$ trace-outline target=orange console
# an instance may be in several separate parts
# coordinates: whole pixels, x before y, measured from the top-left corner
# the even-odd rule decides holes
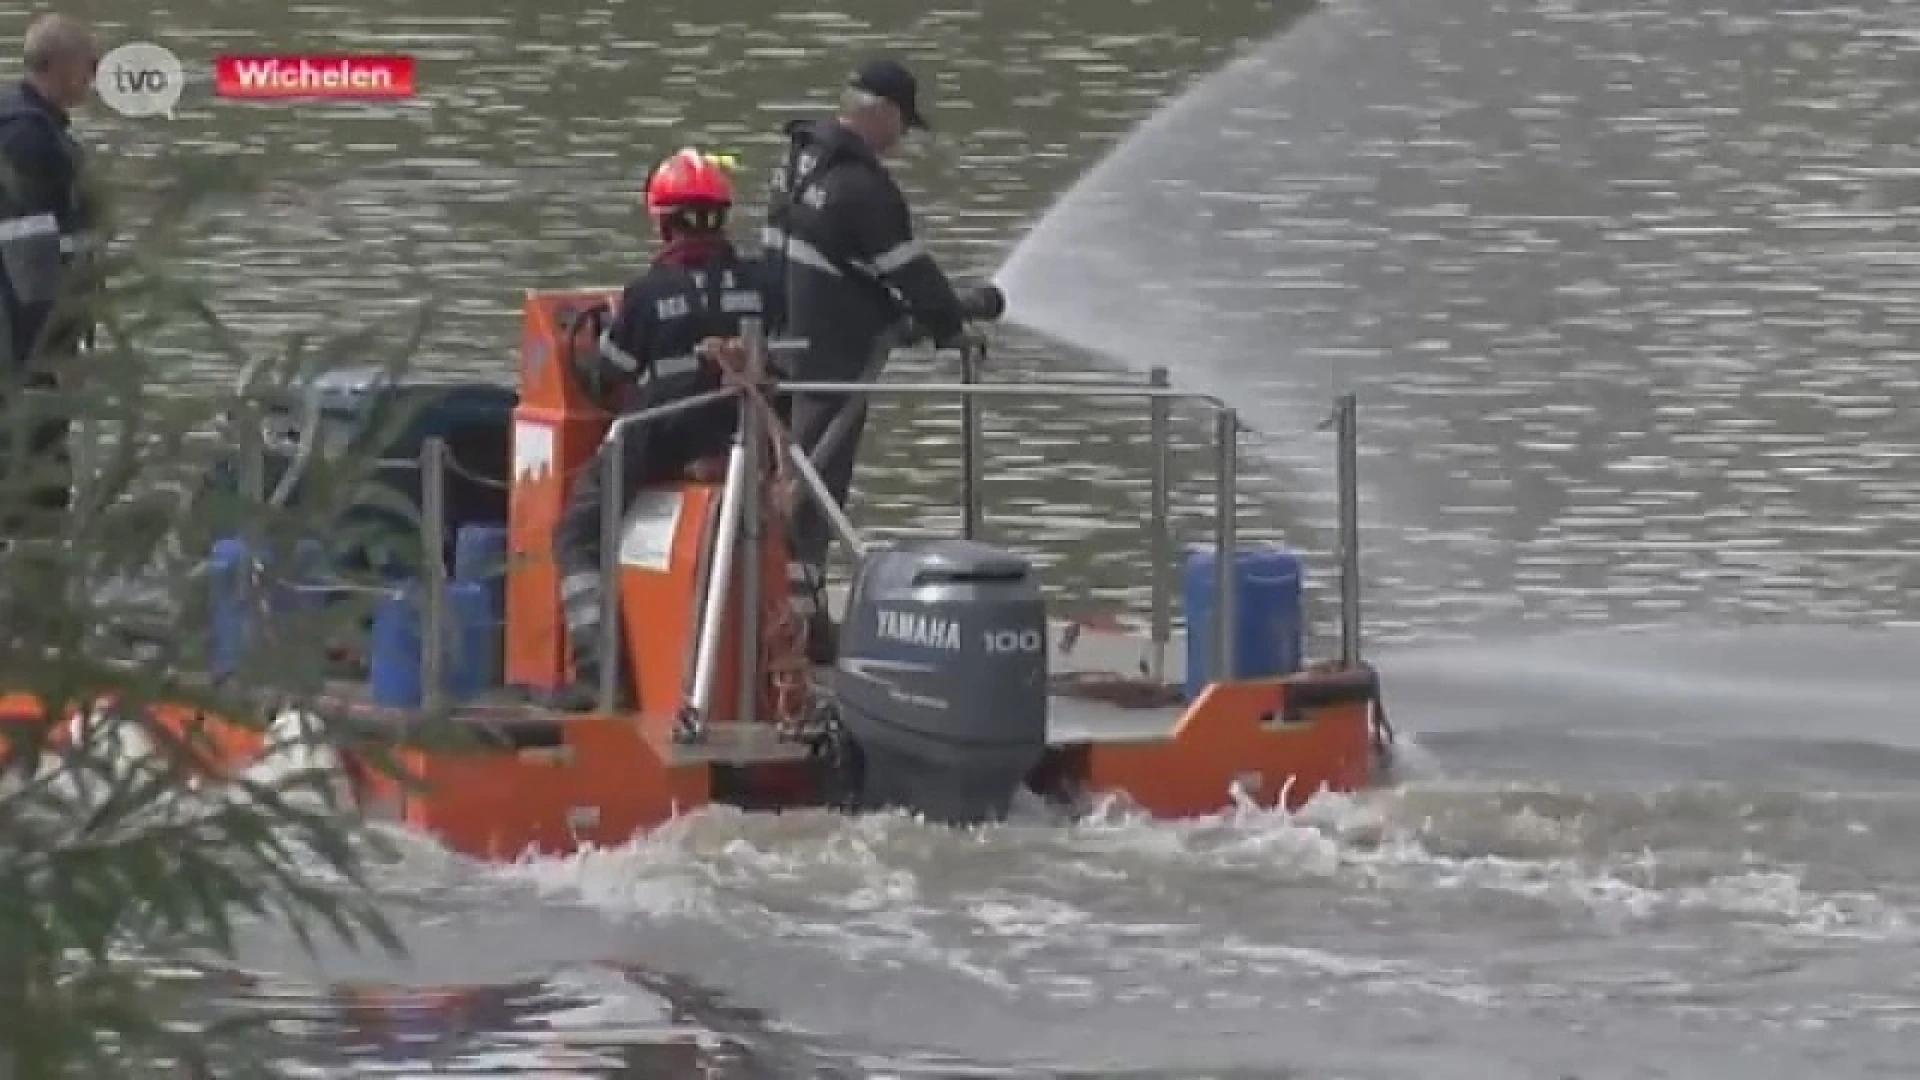
[[[519,368],[520,401],[514,412],[505,620],[512,629],[505,646],[504,675],[506,684],[547,690],[563,685],[568,675],[554,535],[574,477],[592,456],[610,425],[610,416],[585,393],[572,373],[572,359],[598,349],[598,321],[582,316],[618,301],[618,289],[528,291],[525,298]]]
[[[574,477],[603,441],[612,418],[579,387],[570,358],[598,348],[599,323],[581,316],[618,300],[613,290],[528,291],[520,363],[521,399],[514,413],[512,490],[510,503],[505,682],[544,690],[563,684],[569,676],[554,535]],[[674,716],[690,692],[704,596],[701,585],[713,557],[723,491],[724,461],[705,463],[677,482],[642,491],[629,508],[618,535],[619,607],[641,713]],[[720,634],[713,697],[706,719],[717,724],[747,721],[768,715],[771,701],[738,702],[739,635],[743,628],[744,558],[735,557]],[[766,514],[775,504],[762,484],[762,526],[757,537],[764,597],[763,634],[786,600],[786,534]],[[740,550],[756,542],[742,535]],[[763,695],[773,693],[763,678]]]
[[[713,560],[724,488],[722,484],[690,480],[677,485],[644,490],[636,497],[623,524],[619,550],[621,611],[641,713],[673,716],[691,693],[696,649],[703,613],[703,581]],[[713,697],[704,719],[713,723],[748,722],[768,716],[772,707],[766,678],[761,679],[762,698],[743,707],[737,692],[746,581],[745,556],[752,542],[742,533],[733,562],[718,639]],[[776,612],[768,609],[786,601],[786,539],[784,530],[763,525],[758,546],[763,597],[762,638]]]

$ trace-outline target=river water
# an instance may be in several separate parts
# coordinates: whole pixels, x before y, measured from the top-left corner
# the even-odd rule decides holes
[[[1242,528],[1320,550],[1326,526],[1325,444],[1305,434],[1334,391],[1358,390],[1365,422],[1369,613],[1396,720],[1412,741],[1403,784],[1287,818],[1250,810],[1190,824],[1142,824],[1116,809],[1068,826],[1034,819],[962,835],[897,820],[703,813],[622,850],[502,869],[474,867],[416,840],[388,878],[414,957],[305,959],[262,930],[245,993],[303,1035],[311,1062],[346,1071],[590,1076],[1064,1075],[1539,1078],[1909,1076],[1920,1045],[1920,873],[1912,529],[1920,496],[1915,286],[1919,14],[1892,0],[1830,6],[1664,0],[1342,0],[1307,13],[1223,0],[913,6],[673,0],[613,7],[567,0],[505,11],[445,0],[264,9],[192,0],[134,27],[201,61],[223,47],[410,49],[424,64],[422,98],[393,108],[213,104],[202,89],[171,124],[101,122],[93,132],[116,158],[216,149],[280,179],[272,204],[237,207],[193,251],[251,338],[375,315],[431,291],[446,316],[424,361],[445,375],[500,378],[509,370],[520,288],[618,280],[638,257],[631,189],[651,158],[693,139],[767,163],[780,120],[823,104],[856,57],[886,47],[918,59],[940,135],[901,165],[926,231],[951,266],[985,274],[1059,201],[1007,270],[1017,321],[1079,346],[1069,350],[1015,328],[998,339],[1001,376],[1172,366],[1176,383],[1232,397],[1252,421]],[[1044,550],[1060,609],[1139,609],[1144,427],[1120,408],[1036,407],[993,414],[994,533]],[[951,529],[951,415],[925,406],[891,408],[872,447],[861,514],[878,528]],[[1205,539],[1198,446],[1183,449],[1182,538]]]

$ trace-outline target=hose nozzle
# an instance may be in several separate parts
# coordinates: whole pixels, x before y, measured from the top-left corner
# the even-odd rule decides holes
[[[964,292],[960,298],[964,312],[969,319],[986,322],[996,321],[1004,315],[1006,308],[1006,299],[1004,293],[995,286],[988,284],[975,287]]]

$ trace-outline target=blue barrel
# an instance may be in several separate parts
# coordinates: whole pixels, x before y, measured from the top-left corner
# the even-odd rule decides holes
[[[503,668],[506,567],[508,548],[508,529],[495,525],[469,525],[461,528],[456,535],[454,577],[456,581],[479,584],[484,590],[488,607],[486,644],[478,661],[481,670],[476,674],[485,688],[499,687]]]
[[[1289,675],[1301,669],[1305,634],[1303,604],[1304,565],[1299,555],[1283,548],[1264,546],[1238,550],[1231,580],[1236,603],[1232,647],[1235,679],[1253,679]],[[1187,625],[1187,698],[1193,701],[1211,681],[1215,655],[1216,557],[1213,547],[1189,547],[1183,574],[1184,608]]]
[[[446,686],[448,695],[455,701],[469,701],[497,684],[500,619],[495,615],[492,601],[485,586],[475,582],[455,582],[450,584],[448,609],[451,626],[452,647],[455,651],[445,668],[448,675]]]
[[[460,581],[503,581],[508,553],[508,529],[497,525],[468,525],[461,528],[456,536],[454,578]]]
[[[370,693],[373,705],[393,709],[418,708],[423,704],[421,669],[423,642],[421,600],[424,589],[415,581],[385,596],[375,609],[370,648]],[[448,584],[446,610],[449,624],[442,645],[442,689],[450,703],[470,700],[483,689],[484,655],[491,631],[489,605],[485,589],[475,582],[456,582]]]
[[[218,540],[212,547],[208,561],[209,615],[209,673],[216,677],[230,676],[238,669],[251,634],[250,569],[251,558],[246,544],[235,537]]]
[[[328,598],[327,589],[331,576],[326,548],[317,540],[308,537],[295,544],[290,570],[271,576],[272,586],[268,599],[268,611],[278,614],[318,611],[324,607]]]
[[[287,572],[273,574],[271,566],[262,566],[263,579],[256,583],[252,565],[261,559],[243,538],[228,537],[214,543],[208,561],[210,629],[209,670],[216,677],[234,674],[262,628],[259,624],[263,614],[268,620],[321,610],[327,602],[328,567],[325,547],[315,540],[304,540],[296,545]],[[264,585],[264,595],[254,596],[256,585]]]

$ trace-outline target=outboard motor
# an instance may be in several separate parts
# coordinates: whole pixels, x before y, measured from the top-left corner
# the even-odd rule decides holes
[[[856,574],[843,625],[834,686],[841,726],[859,760],[852,797],[861,809],[903,808],[947,824],[971,824],[1004,818],[1021,784],[1046,753],[1049,680],[1046,603],[1031,562],[1021,556],[968,541],[932,539],[867,553]]]

